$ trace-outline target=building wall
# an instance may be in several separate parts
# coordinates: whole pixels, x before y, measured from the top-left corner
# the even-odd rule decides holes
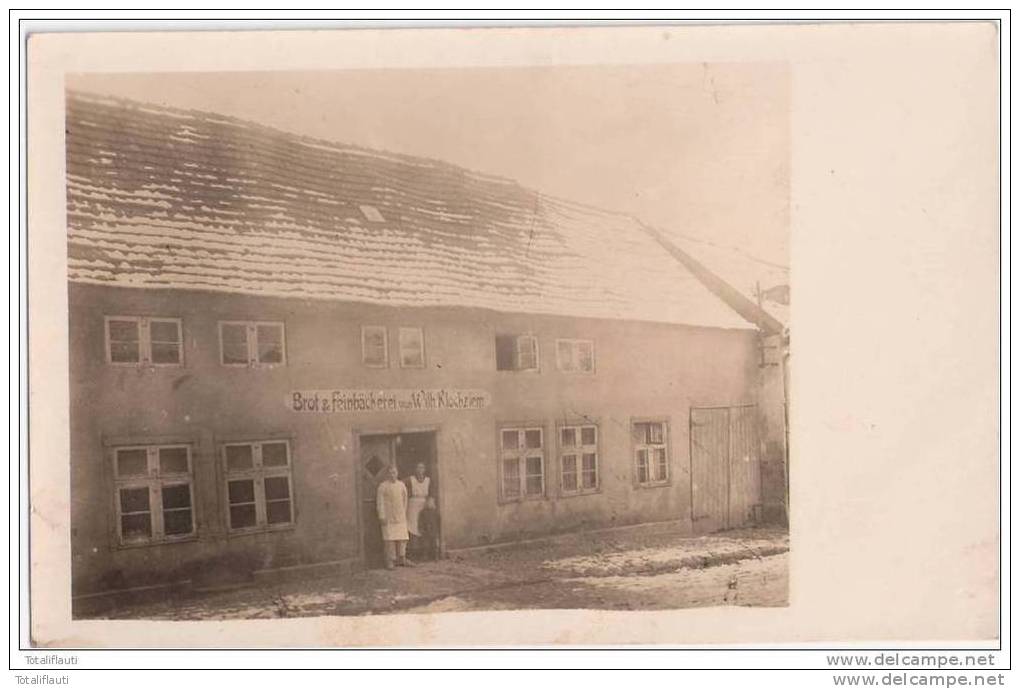
[[[268,299],[225,294],[70,285],[72,558],[75,593],[178,579],[222,569],[241,571],[355,557],[360,555],[357,433],[435,427],[445,547],[467,547],[574,528],[690,518],[689,407],[753,404],[758,373],[754,332],[647,323],[510,314],[468,309],[409,309],[298,299]],[[194,481],[198,538],[189,542],[129,547],[117,546],[110,446],[128,442],[154,442],[164,438],[194,442]],[[292,529],[273,533],[237,535],[227,534],[223,477],[217,459],[223,441],[287,436],[292,444],[295,523]],[[492,403],[482,410],[310,414],[293,412],[286,404],[293,390],[423,388],[483,389],[491,394]],[[105,315],[173,316],[183,320],[184,366],[178,368],[118,367],[105,364]],[[546,497],[501,504],[498,483],[498,430],[503,423],[541,423],[546,435]],[[228,368],[219,364],[218,322],[222,320],[274,320],[286,323],[287,364],[271,369]],[[596,494],[560,497],[555,424],[584,421],[598,423],[601,491]],[[636,487],[630,425],[637,416],[669,421],[670,484],[662,487]],[[539,336],[540,373],[496,371],[494,335],[525,332]],[[555,361],[555,338],[581,338],[595,341],[596,371],[593,375],[558,372]],[[395,368],[397,326],[420,326],[425,332],[426,367],[422,369]],[[361,325],[390,325],[390,369],[368,368],[361,361]]]

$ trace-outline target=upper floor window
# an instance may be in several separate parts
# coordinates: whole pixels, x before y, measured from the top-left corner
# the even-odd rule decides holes
[[[123,316],[107,316],[105,320],[107,361],[112,364],[127,365],[181,366],[183,362],[182,331],[180,319],[168,318]]]
[[[383,326],[362,326],[362,347],[363,363],[367,366],[384,368],[388,366],[388,355],[387,328]]]
[[[221,363],[228,366],[266,366],[285,364],[285,339],[283,322],[224,321],[220,323]]]
[[[562,426],[559,430],[559,444],[561,475],[561,489],[564,494],[575,494],[598,491],[599,485],[598,454],[598,430],[596,425],[579,425],[577,426]]]
[[[590,340],[572,339],[557,339],[557,366],[559,370],[567,372],[574,372],[593,373],[595,366],[594,343]]]
[[[497,370],[504,371],[537,371],[539,367],[538,344],[537,336],[529,335],[496,335],[496,358]]]
[[[425,364],[424,342],[423,329],[414,327],[400,327],[398,330],[399,360],[401,368],[423,368]]]
[[[118,538],[120,543],[125,545],[166,542],[188,538],[195,534],[195,521],[193,511],[192,467],[190,446],[185,445],[122,446],[114,450],[114,475]]]
[[[517,500],[523,497],[542,497],[545,493],[544,450],[544,435],[542,427],[515,427],[500,429],[500,461],[501,495],[504,500]]]
[[[637,483],[641,485],[665,484],[669,478],[668,455],[668,424],[664,421],[643,421],[634,423],[632,429],[633,436],[636,477]]]
[[[223,446],[223,462],[225,471],[228,518],[228,526],[231,531],[261,530],[293,524],[293,503],[291,487],[291,462],[289,442],[285,440],[268,440],[258,442],[228,443]]]

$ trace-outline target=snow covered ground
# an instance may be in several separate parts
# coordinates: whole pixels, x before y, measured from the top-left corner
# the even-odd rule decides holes
[[[780,529],[748,529],[701,537],[685,536],[677,524],[657,524],[612,531],[590,532],[512,546],[456,553],[444,560],[396,570],[366,570],[343,576],[293,581],[278,585],[248,586],[206,594],[186,593],[160,600],[123,606],[105,612],[101,617],[112,619],[172,619],[181,620],[246,619],[512,609],[668,609],[722,605],[781,606],[788,602],[788,535]]]

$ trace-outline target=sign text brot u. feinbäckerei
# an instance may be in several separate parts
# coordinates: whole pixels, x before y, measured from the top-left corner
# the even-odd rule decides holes
[[[357,412],[455,410],[474,410],[488,407],[491,401],[489,393],[484,390],[439,388],[428,389],[355,390],[351,389],[316,390],[294,391],[288,396],[287,405],[292,411],[312,413],[348,413]]]

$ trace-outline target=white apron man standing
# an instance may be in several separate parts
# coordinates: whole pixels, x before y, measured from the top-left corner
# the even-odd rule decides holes
[[[408,499],[407,490],[403,482],[398,481],[398,472],[396,466],[390,465],[387,470],[387,478],[378,485],[376,500],[377,511],[381,527],[384,549],[385,567],[393,570],[395,561],[398,566],[411,566],[406,557],[406,547],[409,536],[407,526],[406,514]]]

